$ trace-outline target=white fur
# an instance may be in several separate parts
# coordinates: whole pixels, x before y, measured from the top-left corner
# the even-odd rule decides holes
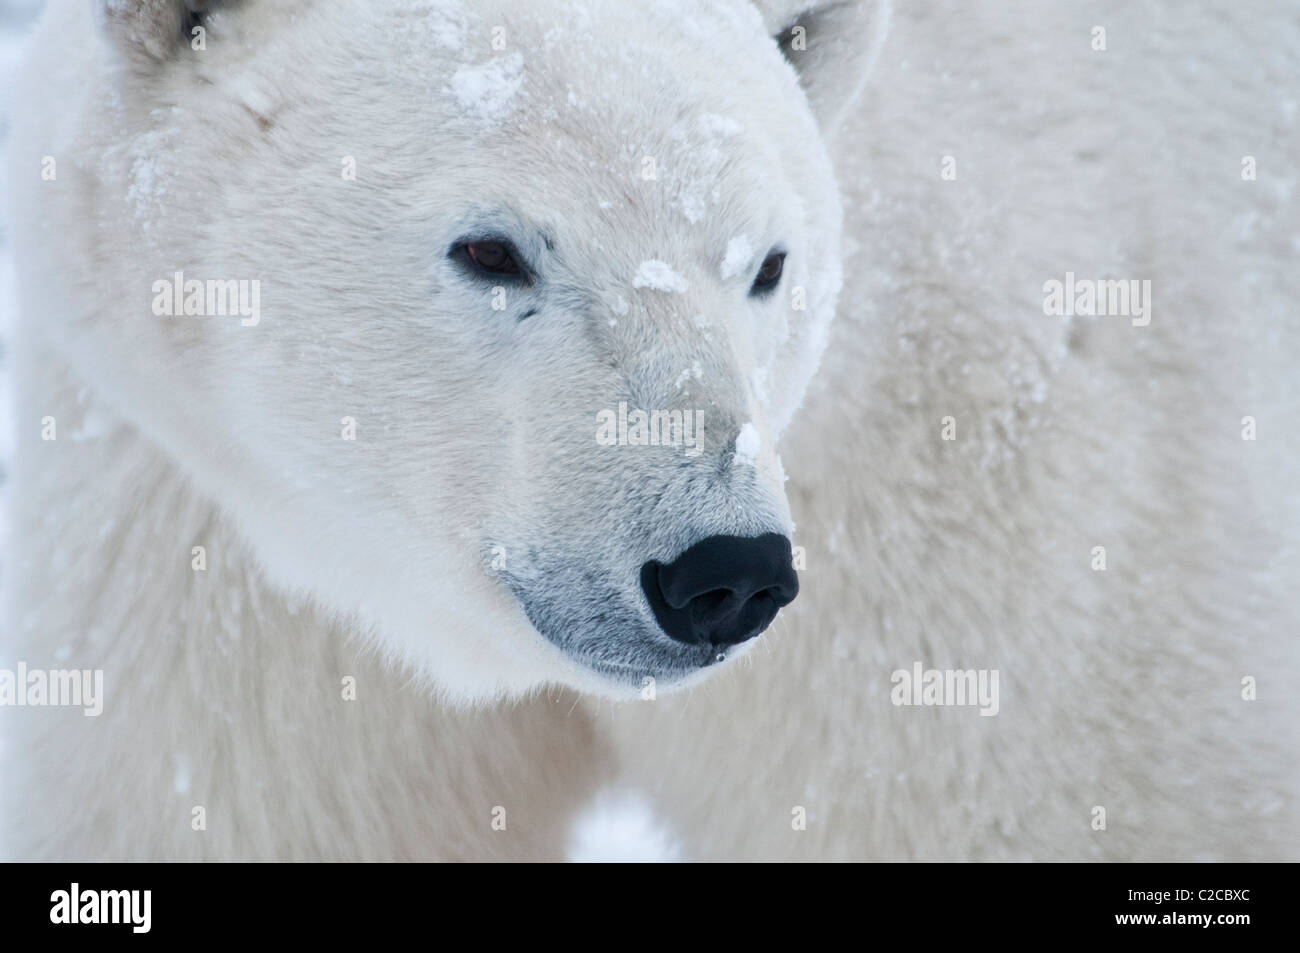
[[[884,35],[877,5],[820,8],[797,77],[769,41],[804,5],[748,4],[250,3],[211,16],[206,54],[178,54],[152,0],[119,4],[98,28],[73,0],[54,4],[33,44],[9,156],[23,313],[15,347],[17,421],[2,663],[103,667],[109,696],[100,719],[54,710],[6,711],[5,856],[71,858],[546,858],[563,854],[577,808],[620,774],[647,789],[689,857],[1202,859],[1295,855],[1294,554],[1295,501],[1276,490],[1297,456],[1282,437],[1298,340],[1283,316],[1296,201],[1278,157],[1297,154],[1294,109],[1266,112],[1296,39],[1293,23],[1184,24],[1114,7],[1107,53],[1087,49],[1093,12],[928,7],[901,16],[865,107],[851,108]],[[568,691],[633,698],[642,672],[683,687],[704,677],[677,664],[639,597],[635,569],[710,534],[790,530],[809,553],[800,597],[758,647],[701,687],[610,708]],[[677,406],[678,396],[706,409],[715,441],[699,460],[595,445],[591,424],[599,408]],[[1155,279],[1157,308],[1150,328],[1043,316],[1040,287],[1068,270]],[[889,672],[912,663],[1002,670],[1001,714],[890,707]],[[262,322],[151,315],[151,283],[182,268],[197,277],[260,278]],[[534,291],[509,289],[504,313],[445,258],[451,242],[471,229],[509,230],[542,273]],[[723,277],[730,242],[743,233],[760,258],[777,241],[789,250],[787,282],[808,288],[807,312],[747,297],[745,276]],[[1154,84],[1135,45],[1156,28],[1220,67],[1216,75],[1169,65]],[[1276,78],[1224,88],[1244,52]],[[836,153],[853,241],[839,247],[840,204],[825,139]],[[1240,155],[1274,156],[1272,178],[1240,182]],[[638,270],[653,260],[682,280],[637,288]],[[1252,445],[1237,434],[1246,413],[1269,422]],[[58,181],[38,181],[42,155],[59,157]],[[1259,701],[1239,700],[1244,674],[1260,676]],[[1108,546],[1108,572],[1087,568],[1095,544]],[[39,441],[42,416],[59,419],[59,440]],[[942,155],[957,155],[958,180],[939,179]],[[191,546],[207,547],[208,572],[190,570]],[[1108,807],[1108,831],[1089,829],[1092,806]],[[957,417],[958,441],[938,439],[943,416]],[[208,831],[189,829],[194,805],[207,807]],[[358,701],[340,700],[343,676],[357,677]],[[357,419],[357,441],[339,439],[341,417]],[[843,260],[849,284],[830,330]],[[504,24],[507,49],[491,49],[491,26]]]

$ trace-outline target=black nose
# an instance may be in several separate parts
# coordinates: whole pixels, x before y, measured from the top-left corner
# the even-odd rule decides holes
[[[641,584],[660,626],[672,638],[683,643],[728,646],[748,640],[768,627],[780,608],[792,602],[798,591],[798,580],[792,565],[791,542],[783,535],[772,533],[754,538],[714,535],[694,544],[668,565],[649,560],[641,569]]]

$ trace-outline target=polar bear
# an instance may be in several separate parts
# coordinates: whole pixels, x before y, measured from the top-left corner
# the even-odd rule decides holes
[[[36,38],[9,156],[24,310],[15,354],[19,426],[1,663],[104,669],[104,711],[5,709],[4,856],[71,858],[557,859],[587,798],[611,784],[644,791],[689,859],[1293,859],[1297,856],[1294,490],[1297,334],[1287,316],[1297,197],[1286,163],[1298,150],[1295,104],[1284,96],[1300,37],[1283,15],[1231,22],[1144,6],[932,3],[899,9],[883,52],[884,5],[861,3],[326,3],[255,3],[113,3],[95,24],[78,3],[55,3]],[[703,574],[737,563],[782,575],[767,591],[785,606],[763,635],[770,604],[696,640],[666,593],[685,566]],[[1047,313],[1043,287],[1069,274],[1152,282],[1154,304],[1140,319]],[[999,674],[997,709],[896,704],[894,675],[914,667]],[[185,277],[261,283],[225,316],[185,315]],[[643,414],[690,411],[692,439],[641,444]],[[739,559],[727,540],[769,540]]]
[[[573,692],[614,700],[684,689],[737,664],[798,589],[784,471],[777,449],[817,369],[842,281],[841,204],[824,135],[852,105],[883,36],[883,4],[757,7],[740,0],[627,4],[334,0],[311,3],[52,2],[31,44],[8,150],[21,315],[14,347],[18,414],[2,659],[9,667],[103,671],[103,714],[36,706],[5,709],[5,856],[71,859],[560,858],[574,811],[614,776],[615,750]]]

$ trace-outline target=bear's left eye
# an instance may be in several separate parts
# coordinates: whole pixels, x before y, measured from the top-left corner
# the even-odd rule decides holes
[[[780,281],[783,271],[783,266],[786,256],[785,252],[772,252],[764,259],[750,290],[750,294],[762,294],[772,291]]]
[[[486,239],[477,241],[462,241],[452,248],[452,257],[458,257],[475,272],[495,277],[526,278],[526,270],[521,264],[515,249],[505,240]]]

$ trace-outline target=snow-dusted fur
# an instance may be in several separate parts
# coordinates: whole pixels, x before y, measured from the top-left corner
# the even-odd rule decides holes
[[[1255,18],[1126,5],[904,4],[862,102],[853,104],[882,35],[876,7],[790,3],[241,3],[206,17],[207,51],[189,52],[169,3],[112,2],[98,24],[71,0],[47,13],[25,72],[8,160],[22,313],[14,347],[17,423],[1,666],[104,668],[107,698],[100,718],[60,709],[4,709],[4,856],[71,858],[559,858],[577,811],[600,787],[620,781],[645,790],[690,858],[1296,858],[1296,494],[1294,274],[1297,253],[1295,19],[1268,9]],[[711,533],[789,530],[807,551],[801,595],[767,634],[701,678],[657,635],[634,571]],[[703,406],[711,439],[701,457],[596,445],[593,416],[623,400],[637,407]],[[1000,670],[1000,713],[890,705],[891,671],[923,665]],[[195,278],[261,279],[261,321],[153,316],[153,283],[180,270]],[[1045,316],[1043,283],[1065,275],[1153,280],[1153,321]],[[535,291],[508,288],[504,312],[446,254],[473,230],[508,231],[539,268]],[[758,258],[777,243],[790,254],[779,298],[755,302],[727,251],[741,234]],[[785,64],[771,40],[797,18],[809,24],[809,49]],[[753,466],[734,453],[744,423],[759,436]],[[644,673],[661,681],[653,701],[608,702],[634,694]],[[851,237],[841,247],[835,162]],[[790,311],[789,286],[807,288],[808,310]],[[1242,417],[1257,418],[1259,440],[1241,440]],[[1242,677],[1258,678],[1258,700],[1242,700]]]
[[[787,24],[735,0],[648,4],[334,2],[210,4],[199,22],[177,2],[136,2],[55,3],[33,39],[8,153],[23,311],[14,351],[19,397],[4,659],[11,667],[104,669],[104,715],[34,708],[5,711],[10,854],[44,857],[559,856],[574,806],[603,783],[609,765],[583,711],[557,685],[628,699],[652,676],[665,691],[737,662],[665,637],[640,590],[638,569],[712,534],[755,535],[792,528],[775,446],[815,372],[841,283],[840,202],[820,128],[846,109],[879,43],[879,7],[837,7],[826,16],[827,51],[788,62],[774,36]],[[703,412],[699,449],[600,445],[597,415],[621,406]],[[184,279],[260,282],[259,315],[159,316],[157,282]],[[456,250],[462,239],[509,238],[535,278],[527,285],[476,277]],[[785,284],[771,296],[749,293],[770,249],[787,253]],[[430,701],[504,706],[452,715]]]

